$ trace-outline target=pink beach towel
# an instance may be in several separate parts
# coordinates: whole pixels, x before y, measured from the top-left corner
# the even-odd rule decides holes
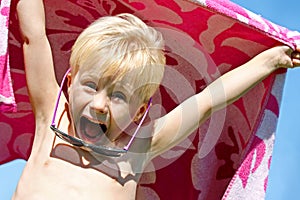
[[[166,41],[166,52],[167,60],[166,73],[159,92],[153,97],[153,105],[150,111],[150,117],[155,118],[169,111],[186,98],[200,91],[208,84],[224,73],[244,63],[260,52],[275,45],[284,44],[294,47],[296,42],[300,39],[300,34],[274,24],[228,1],[204,0],[111,0],[104,1],[92,0],[45,0],[47,31],[53,52],[57,75],[59,82],[68,67],[68,60],[71,46],[78,35],[85,27],[100,16],[113,15],[123,12],[133,13],[162,32]],[[274,134],[279,114],[280,103],[285,77],[285,70],[273,74],[235,103],[216,113],[189,137],[179,145],[155,159],[143,174],[139,184],[137,195],[138,199],[247,199],[250,195],[252,199],[263,199],[265,195],[274,139]],[[0,163],[4,163],[17,158],[27,159],[30,153],[34,129],[33,117],[27,94],[17,20],[15,16],[15,7],[14,2],[11,7],[11,14],[9,30],[9,53],[14,92],[17,104],[18,112],[14,113],[3,112],[0,116]],[[9,78],[9,68],[0,66],[5,70],[3,82]]]
[[[13,92],[10,71],[9,59],[8,46],[8,29],[9,23],[10,5],[11,1],[9,0],[1,0],[0,9],[0,63],[0,75],[1,79],[0,84],[0,111],[16,111],[16,105]]]

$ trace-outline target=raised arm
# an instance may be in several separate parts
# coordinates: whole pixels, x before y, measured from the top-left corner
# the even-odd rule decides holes
[[[20,31],[23,39],[23,50],[27,84],[31,102],[36,118],[38,118],[49,114],[53,108],[52,104],[54,104],[57,93],[58,87],[55,76],[52,57],[51,49],[46,35],[45,26],[45,16],[43,0],[19,0],[17,7],[17,12],[19,20]]]
[[[155,127],[156,131],[153,138],[151,153],[155,156],[169,149],[177,144],[184,139],[191,133],[214,112],[221,109],[237,100],[257,84],[269,75],[279,68],[290,68],[299,66],[300,60],[298,59],[291,59],[292,50],[286,46],[280,46],[269,49],[258,55],[243,65],[225,74],[213,82],[204,90],[202,92],[191,97],[185,101],[168,114],[156,122]],[[297,49],[299,52],[300,48]]]
[[[241,66],[225,74],[218,79],[206,88],[211,94],[211,107],[210,105],[212,111],[218,110],[232,103],[238,99],[272,73],[276,70],[282,68],[291,68],[299,66],[299,59],[292,60],[291,55],[293,51],[289,47],[285,46],[278,46],[263,52],[252,59],[248,62]]]

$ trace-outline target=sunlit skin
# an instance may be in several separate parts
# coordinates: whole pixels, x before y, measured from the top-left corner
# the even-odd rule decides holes
[[[269,75],[278,69],[298,67],[300,63],[299,58],[291,59],[292,49],[286,46],[278,46],[265,51],[256,56],[246,63],[223,75],[206,87],[203,91],[188,98],[166,115],[154,119],[143,126],[139,131],[129,152],[118,158],[114,158],[97,154],[74,146],[57,137],[50,127],[59,87],[56,81],[51,49],[45,30],[45,14],[42,0],[19,0],[17,7],[18,18],[20,23],[20,31],[24,41],[23,50],[27,84],[31,102],[35,116],[35,134],[31,153],[12,199],[30,200],[41,199],[79,199],[132,200],[136,198],[137,185],[141,174],[149,162],[155,157],[167,151],[181,142],[210,117],[213,112],[223,108],[237,100]],[[116,71],[107,76],[102,74],[102,62],[95,60],[94,64],[89,66],[80,66],[78,71],[72,71],[68,78],[68,99],[62,94],[57,112],[57,127],[61,130],[91,143],[122,147],[127,144],[136,127],[135,123],[142,117],[146,109],[148,99],[141,101],[138,90],[141,86],[132,84],[132,78],[143,78],[130,73],[123,77],[116,80],[113,75]],[[106,54],[100,57],[106,60]],[[93,46],[97,43],[92,42]],[[299,46],[296,50],[300,50]]]
[[[68,81],[72,83],[69,88],[70,110],[74,127],[73,127],[77,135],[81,138],[89,142],[97,144],[102,144],[110,145],[111,142],[115,142],[123,131],[135,120],[141,116],[145,110],[146,104],[141,101],[135,93],[136,88],[133,84],[129,83],[125,80],[121,80],[114,83],[111,81],[112,77],[102,77],[97,71],[97,66],[86,70],[79,70],[74,79]],[[100,129],[95,132],[94,139],[91,134],[90,137],[83,131],[87,126],[88,123],[90,128]],[[96,124],[101,124],[104,128],[94,125]],[[72,79],[70,75],[68,79]],[[99,132],[99,135],[95,133]],[[131,78],[127,76],[126,78]]]

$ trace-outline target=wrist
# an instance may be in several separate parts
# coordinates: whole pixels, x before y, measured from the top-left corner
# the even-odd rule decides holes
[[[281,67],[282,66],[278,65],[278,61],[277,61],[276,57],[271,51],[267,50],[259,54],[253,58],[250,62],[252,62],[251,65],[257,67],[257,70],[261,71],[268,75],[272,73]]]
[[[293,66],[292,60],[291,57],[292,49],[287,46],[279,46],[272,48],[265,51],[256,56],[257,62],[261,66],[262,66],[271,73],[276,70],[282,68],[289,68]]]

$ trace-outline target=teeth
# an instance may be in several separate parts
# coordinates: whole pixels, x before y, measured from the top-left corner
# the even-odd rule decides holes
[[[89,121],[95,123],[96,124],[103,125],[105,124],[101,122],[94,119],[88,119]]]

